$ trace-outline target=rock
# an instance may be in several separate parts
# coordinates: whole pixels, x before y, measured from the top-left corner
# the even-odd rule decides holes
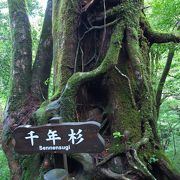
[[[63,121],[62,117],[56,116],[52,118],[47,122],[49,123],[53,123],[51,124],[56,123],[62,123]]]
[[[53,169],[49,171],[44,175],[44,180],[65,180],[66,177],[68,177],[68,172],[64,169]]]
[[[120,157],[116,156],[118,157],[113,158],[110,162],[109,165],[109,169],[114,172],[120,174],[122,174],[124,172],[123,163]]]
[[[83,167],[83,170],[86,171],[91,171],[93,168],[93,160],[91,156],[87,153],[79,153],[75,154],[72,154],[72,158],[81,163]]]
[[[46,115],[48,116],[53,115],[57,115],[60,108],[59,100],[56,100],[54,101],[49,104],[48,105],[46,108]]]

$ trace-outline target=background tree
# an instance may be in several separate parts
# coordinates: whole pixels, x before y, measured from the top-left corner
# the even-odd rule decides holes
[[[12,49],[11,42],[11,37],[9,23],[8,13],[3,13],[3,10],[7,9],[7,4],[4,2],[0,2],[0,10],[1,8],[0,15],[0,21],[1,25],[0,30],[0,60],[1,58],[0,65],[0,70],[1,68],[0,75],[0,90],[1,96],[0,101],[2,105],[3,101],[4,103],[7,96],[8,90],[7,92],[9,82],[10,74],[10,69],[11,51],[11,47]]]
[[[32,179],[41,175],[45,169],[43,162],[49,155],[43,155],[23,156],[17,155],[14,151],[12,132],[14,128],[21,124],[46,124],[51,117],[61,117],[64,122],[73,121],[82,121],[85,119],[94,119],[102,124],[101,132],[106,141],[106,149],[103,153],[94,155],[86,154],[71,155],[69,158],[70,174],[78,178],[101,179],[113,178],[114,179],[165,179],[174,179],[179,178],[173,172],[168,161],[164,155],[157,132],[157,118],[158,114],[156,100],[155,90],[152,85],[151,78],[150,59],[149,55],[150,47],[155,43],[179,42],[180,38],[173,34],[161,33],[153,31],[144,14],[144,5],[143,1],[136,1],[130,0],[126,1],[112,0],[71,1],[67,0],[61,1],[53,1],[53,23],[52,27],[53,37],[53,56],[52,52],[51,17],[51,0],[48,3],[42,33],[36,57],[32,67],[32,45],[30,27],[27,14],[25,2],[23,0],[17,1],[12,1],[8,1],[13,41],[13,58],[11,91],[6,109],[6,115],[4,119],[3,148],[7,156],[11,171],[12,179]],[[37,110],[43,100],[47,98],[49,80],[52,58],[54,63],[54,96],[49,100],[43,103],[39,109]],[[57,155],[53,159],[60,161],[61,157]]]
[[[157,104],[161,103],[158,122],[158,128],[160,136],[161,141],[164,148],[168,157],[172,160],[176,167],[179,167],[180,147],[178,143],[180,139],[179,132],[180,123],[179,125],[179,94],[180,90],[178,85],[179,83],[179,74],[180,76],[179,69],[179,44],[168,43],[168,44],[157,45],[153,45],[151,49],[151,67],[153,74],[152,76],[153,80],[153,86],[158,89],[160,93],[157,93],[158,101],[157,99]],[[154,0],[149,2],[147,5],[146,14],[147,14],[152,26],[159,31],[165,32],[168,28],[170,32],[175,32],[178,36],[179,32],[176,30],[179,29],[178,23],[179,21],[179,14],[180,12],[178,6],[178,1],[173,1],[173,4],[170,0],[164,1]],[[157,88],[159,83],[159,88]]]
[[[0,20],[1,24],[0,31],[0,60],[1,58],[0,65],[0,92],[1,96],[0,97],[0,101],[3,107],[6,101],[8,95],[9,89],[10,72],[11,60],[12,56],[11,55],[12,48],[11,37],[11,32],[9,24],[8,9],[8,5],[6,1],[0,1]],[[27,8],[28,12],[31,22],[31,29],[33,42],[32,47],[33,60],[34,59],[36,52],[38,42],[41,28],[38,28],[42,26],[42,19],[43,15],[42,13],[42,9],[38,3],[38,1],[33,1],[33,2],[29,0],[28,2],[27,0]],[[36,22],[32,20],[35,18]]]

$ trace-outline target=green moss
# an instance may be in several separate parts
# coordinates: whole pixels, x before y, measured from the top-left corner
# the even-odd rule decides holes
[[[60,90],[56,90],[56,91],[53,95],[49,100],[50,101],[52,101],[58,99],[61,93],[60,94]]]
[[[130,133],[129,137],[131,142],[138,142],[141,137],[141,126],[140,115],[139,111],[135,108],[133,102],[133,98],[130,92],[129,84],[127,78],[126,78],[119,73],[115,71],[113,71],[108,75],[112,78],[111,79],[109,84],[111,88],[110,91],[110,96],[109,98],[113,101],[111,105],[112,106],[115,122],[114,121],[115,126],[113,127],[113,131],[120,131],[123,133],[126,129]],[[122,72],[122,68],[120,63],[119,68]]]
[[[141,161],[148,166],[154,163],[155,163],[160,160],[163,160],[167,162],[167,165],[169,169],[174,171],[176,169],[173,166],[173,165],[166,155],[165,156],[165,152],[164,151],[160,149],[161,150],[153,150],[151,145],[149,144],[150,145],[146,145],[146,149],[142,150],[138,152],[138,155]]]
[[[0,146],[0,165],[1,163],[0,170],[0,176],[2,180],[6,180],[10,179],[10,174],[8,166],[8,163],[4,153],[1,148]]]
[[[120,24],[116,25],[116,29],[113,33],[111,39],[110,47],[109,48],[105,58],[99,67],[92,71],[88,72],[79,72],[72,75],[68,80],[64,90],[59,100],[60,106],[60,114],[62,118],[63,116],[64,121],[71,121],[76,118],[76,110],[75,103],[76,105],[75,98],[75,97],[80,86],[81,85],[86,82],[95,78],[103,75],[115,65],[117,64],[118,60],[121,43],[123,37],[124,27]]]
[[[113,142],[113,143],[110,148],[109,151],[112,153],[117,154],[125,152],[127,149],[126,150],[126,145],[119,142]]]
[[[78,2],[77,0],[73,1],[68,0],[58,1],[57,0],[52,4],[54,4],[53,9],[53,35],[54,39],[53,43],[54,53],[54,68],[56,76],[55,77],[55,90],[63,89],[69,78],[72,74],[71,70],[66,66],[68,65],[73,66],[72,64],[72,60],[74,59],[76,51],[77,41],[77,36],[76,32],[78,27],[78,22],[77,20],[79,15],[76,12],[78,8]]]
[[[33,118],[36,120],[38,125],[46,124],[48,119],[48,117],[46,113],[46,109],[48,104],[49,104],[49,103],[48,99],[47,101],[43,102],[39,109],[33,114]]]
[[[22,180],[36,180],[39,176],[40,160],[39,155],[32,155],[30,156],[25,156],[21,163],[23,168]]]

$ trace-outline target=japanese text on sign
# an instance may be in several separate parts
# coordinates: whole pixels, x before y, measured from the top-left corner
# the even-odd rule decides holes
[[[81,143],[84,139],[82,133],[81,135],[82,131],[81,128],[80,130],[79,128],[77,133],[74,132],[74,129],[70,129],[71,133],[68,134],[69,137],[68,142],[71,142],[73,144],[77,144]],[[48,139],[47,137],[46,141],[52,141],[53,145],[56,145],[56,140],[61,140],[61,139],[60,135],[59,137],[56,130],[52,131],[54,130],[49,129],[48,134],[47,133]],[[31,143],[32,146],[34,146],[34,139],[40,138],[39,137],[37,134],[36,135],[34,131],[30,131],[29,133],[26,133],[30,136],[26,137],[25,138],[25,139],[29,139]]]
[[[104,148],[104,141],[98,132],[100,128],[100,124],[93,121],[87,122],[73,122],[57,124],[48,124],[40,126],[20,126],[14,130],[13,134],[15,139],[15,150],[20,153],[29,154],[39,152],[46,152],[65,153],[69,153],[92,152],[90,153],[97,152],[101,152]]]

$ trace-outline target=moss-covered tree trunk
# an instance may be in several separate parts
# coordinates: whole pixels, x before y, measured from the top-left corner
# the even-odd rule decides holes
[[[4,114],[3,132],[2,139],[2,147],[7,157],[11,175],[11,179],[20,180],[24,173],[24,169],[27,163],[24,161],[25,157],[18,154],[14,151],[14,141],[12,137],[13,130],[19,125],[32,124],[36,123],[32,119],[32,114],[39,106],[44,99],[47,98],[48,90],[48,85],[43,82],[50,77],[50,73],[52,60],[52,53],[53,48],[52,41],[52,35],[51,31],[52,27],[52,1],[50,0],[48,1],[44,24],[43,27],[37,54],[33,66],[32,65],[32,50],[31,29],[28,16],[27,11],[25,0],[8,0],[9,12],[13,46],[12,59],[11,81],[10,94],[7,102],[6,107]],[[31,169],[37,176],[36,169],[38,166],[38,159],[32,163]],[[30,180],[32,178],[29,176]]]
[[[104,152],[97,154],[73,154],[68,156],[69,169],[70,177],[80,179],[173,179],[179,178],[173,172],[168,161],[162,151],[157,132],[156,94],[151,84],[149,50],[153,43],[179,42],[180,38],[173,35],[154,32],[149,25],[143,12],[144,5],[142,0],[137,1],[131,0],[124,1],[116,0],[91,0],[87,1],[79,0],[53,0],[53,23],[52,27],[53,37],[54,81],[54,86],[55,94],[50,100],[43,103],[33,116],[32,121],[41,124],[47,123],[50,118],[59,116],[64,122],[75,121],[82,121],[95,120],[102,124],[100,132],[106,141],[106,146]],[[18,175],[26,179],[32,179],[52,168],[62,167],[62,159],[61,155],[56,155],[45,154],[20,158],[18,157],[15,165],[22,170]],[[11,147],[6,140],[4,144],[6,144],[8,149]],[[38,82],[34,77],[31,82]],[[45,162],[49,164],[48,169]],[[10,122],[7,118],[5,122]],[[16,158],[11,155],[12,159]],[[32,167],[32,163],[36,170]],[[31,90],[32,93],[36,92]]]

